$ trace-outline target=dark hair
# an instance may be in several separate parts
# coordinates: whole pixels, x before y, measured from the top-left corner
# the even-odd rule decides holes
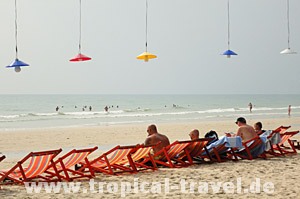
[[[262,123],[261,122],[258,122],[254,124],[257,125],[261,130],[262,128]]]
[[[237,118],[236,124],[239,122],[246,124],[246,119],[242,117],[238,117],[240,118]]]

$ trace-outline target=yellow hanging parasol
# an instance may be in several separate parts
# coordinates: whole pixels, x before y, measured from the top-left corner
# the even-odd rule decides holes
[[[158,57],[157,56],[148,52],[143,52],[143,53],[137,56],[136,58],[140,60],[145,60],[143,61],[148,62],[149,59],[153,59]]]

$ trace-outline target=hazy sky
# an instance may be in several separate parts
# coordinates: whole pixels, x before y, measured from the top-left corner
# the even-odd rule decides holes
[[[79,22],[79,0],[18,0],[19,58],[31,65],[18,73],[6,68],[15,58],[14,23],[14,0],[0,0],[0,23],[1,27],[0,48],[0,94],[152,94],[271,94],[300,93],[300,23],[300,0],[290,0],[290,14],[291,48],[299,53],[295,55],[282,55],[278,53],[287,47],[287,31],[286,0],[230,0],[231,32],[231,49],[240,55],[229,59],[219,54],[227,49],[227,0],[149,0],[148,33],[148,51],[157,55],[157,59],[151,60],[147,63],[135,58],[145,50],[145,0],[82,0],[82,53],[92,57],[92,61],[76,63],[71,63],[67,61],[78,53]]]

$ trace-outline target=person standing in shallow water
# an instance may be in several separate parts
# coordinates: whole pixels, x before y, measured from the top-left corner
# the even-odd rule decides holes
[[[57,105],[56,109],[56,113],[59,109],[59,108]]]
[[[106,105],[104,108],[105,112],[108,112],[108,107]]]
[[[251,102],[248,104],[250,113],[252,113],[252,110],[253,106]]]
[[[291,114],[291,105],[289,105],[288,108],[288,116],[292,115]]]

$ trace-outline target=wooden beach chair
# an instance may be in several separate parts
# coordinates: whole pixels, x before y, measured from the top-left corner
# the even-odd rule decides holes
[[[292,127],[290,126],[281,126],[272,131],[279,132],[281,134],[283,134],[290,128]]]
[[[274,132],[282,134],[292,126],[279,126],[279,127],[271,131]],[[258,135],[262,135],[265,131],[260,131],[262,132],[258,133]]]
[[[67,181],[71,181],[75,179],[82,178],[92,178],[94,175],[92,170],[89,165],[88,156],[89,155],[93,152],[98,149],[97,145],[96,147],[83,149],[74,149],[69,152],[61,157],[59,157],[54,163],[57,171],[57,174],[55,171],[51,164],[46,170],[45,173],[49,174],[49,178],[57,177],[58,172],[60,178]],[[84,161],[87,166],[89,173],[85,172],[85,173],[78,171],[75,169],[75,165],[79,164],[79,163]]]
[[[157,167],[154,161],[152,154],[151,155],[152,148],[156,147],[160,142],[159,143],[145,146],[144,144],[140,145],[137,145],[136,149],[131,151],[127,156],[128,157],[124,159],[115,164],[115,166],[120,167],[120,169],[124,171],[125,172],[136,172],[149,169],[153,170],[153,171],[157,169]],[[152,164],[145,164],[143,161],[146,159],[150,159],[151,163]]]
[[[83,167],[78,170],[83,172],[87,167],[91,167],[89,168],[94,172],[100,172],[113,175],[119,173],[117,172],[132,171],[135,169],[123,166],[123,163],[124,164],[129,161],[128,158],[129,155],[134,152],[138,149],[139,145],[123,146],[118,145],[112,149],[93,160],[91,160],[88,166],[86,163],[81,162],[82,166]]]
[[[219,145],[215,147],[214,147],[210,150],[204,154],[203,154],[199,157],[206,158],[210,159],[211,162],[217,162],[219,163],[224,162],[230,160],[238,160],[232,148],[227,147],[226,144],[227,143],[224,143]],[[228,156],[228,154],[232,154],[232,156]]]
[[[271,131],[271,135],[270,133],[267,137],[268,143],[269,146],[270,144],[270,149],[266,151],[266,155],[267,154],[277,157],[275,156],[281,156],[285,154],[281,151],[281,147],[279,147],[278,139],[282,139],[281,138],[285,131],[291,127],[292,126],[281,126],[277,128],[276,129]],[[279,152],[280,153],[276,152],[274,148],[276,148]],[[266,130],[264,133],[267,132]],[[263,134],[259,135],[262,136],[262,135]],[[276,143],[273,142],[275,141]]]
[[[187,149],[186,148],[192,143],[181,141],[183,142],[177,141],[176,141],[171,144],[165,147],[153,155],[153,157],[155,164],[157,164],[168,167],[172,168],[176,168],[181,167],[188,166],[191,164],[184,162],[186,161],[181,160],[180,156],[181,158],[182,152],[190,161],[191,157],[189,154]],[[146,158],[143,162],[144,163],[151,161],[151,159],[150,158]]]
[[[224,162],[230,160],[238,160],[237,156],[236,156],[234,151],[239,149],[235,148],[238,147],[242,147],[242,141],[240,137],[233,137],[221,136],[220,139],[210,144],[206,147],[206,151],[201,154],[200,156],[202,159],[206,158],[210,159],[210,162],[220,162],[218,163]]]
[[[178,143],[190,143],[186,149],[186,150],[189,155],[187,156],[185,152],[186,151],[183,151],[181,156],[177,158],[183,161],[189,161],[187,162],[191,165],[194,164],[195,161],[198,162],[200,161],[203,162],[203,159],[207,157],[208,158],[211,160],[212,160],[206,146],[211,140],[214,140],[211,138],[199,138],[201,139],[194,140],[182,141],[178,141]],[[208,156],[202,156],[202,155],[205,151],[207,155],[208,153]]]
[[[272,146],[273,150],[275,151],[279,151],[281,155],[292,154],[297,154],[297,153],[296,149],[294,145],[290,139],[290,138],[299,133],[299,131],[293,131],[289,132],[286,132],[282,134],[281,135],[281,142],[277,144]],[[289,145],[289,147],[284,146],[285,143],[288,143]]]
[[[46,182],[52,181],[51,179],[45,176],[44,175],[45,170],[51,165],[56,173],[58,180],[60,180],[56,168],[55,168],[53,159],[63,150],[59,149],[58,150],[54,150],[37,152],[31,152],[10,169],[5,171],[0,171],[0,183],[4,184],[21,183],[27,182],[35,180],[40,181],[48,181]]]
[[[265,159],[267,158],[264,150],[265,148],[265,144],[261,139],[259,136],[256,137],[243,143],[244,148],[240,150],[234,152],[236,156],[241,158],[244,159],[252,160],[255,158],[261,157],[261,158]]]

